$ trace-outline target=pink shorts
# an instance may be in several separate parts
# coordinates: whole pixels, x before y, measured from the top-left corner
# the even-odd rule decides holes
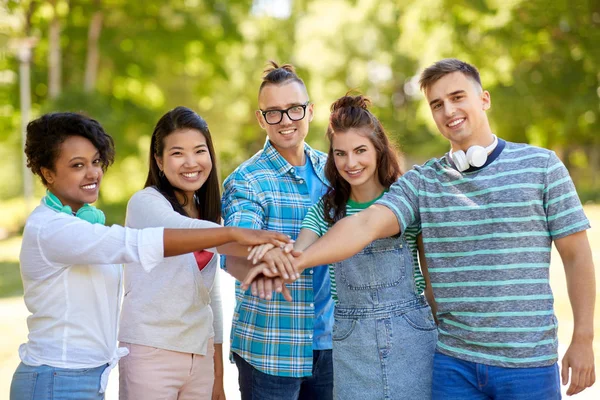
[[[130,353],[119,361],[119,399],[124,400],[133,400],[142,399],[146,400],[159,399],[164,400],[211,399],[214,380],[214,350],[213,339],[210,339],[205,356],[195,354],[178,352],[140,345],[121,342],[120,346],[128,348]]]

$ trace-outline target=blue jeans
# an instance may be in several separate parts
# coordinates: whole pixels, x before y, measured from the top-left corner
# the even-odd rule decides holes
[[[239,374],[239,384],[242,400],[310,400],[314,399],[333,400],[333,367],[331,350],[313,350],[313,367],[311,376],[301,378],[285,377],[266,374],[255,368],[234,352],[233,355]]]
[[[559,373],[558,366],[555,362],[552,366],[532,368],[508,368],[485,365],[462,360],[436,352],[434,359],[432,399],[437,400],[476,400],[501,399],[520,400],[539,399],[550,400],[561,399]]]
[[[108,365],[104,365],[95,368],[81,369],[73,369],[57,368],[45,365],[34,367],[20,363],[13,376],[10,391],[10,400],[100,400],[104,399],[104,394],[99,393],[100,387],[100,376]]]

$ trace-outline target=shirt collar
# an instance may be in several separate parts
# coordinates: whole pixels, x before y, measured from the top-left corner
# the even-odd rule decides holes
[[[279,175],[284,175],[294,168],[275,148],[267,137],[263,150],[263,157],[265,157]],[[306,143],[304,143],[304,150],[308,160],[310,161],[315,171],[319,176],[323,175],[324,164],[325,162],[324,158],[320,158],[317,152]]]

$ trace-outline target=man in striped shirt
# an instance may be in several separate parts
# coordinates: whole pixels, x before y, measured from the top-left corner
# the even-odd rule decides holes
[[[573,337],[562,363],[562,383],[567,384],[570,378],[569,395],[580,392],[594,383],[593,324],[595,296],[595,276],[590,247],[586,234],[589,224],[567,170],[553,152],[528,145],[511,143],[495,137],[490,128],[486,113],[491,105],[490,93],[482,89],[478,71],[475,67],[454,58],[436,62],[423,72],[420,81],[439,131],[451,144],[451,151],[439,159],[433,159],[403,175],[375,205],[340,222],[296,260],[298,269],[318,263],[339,261],[353,255],[373,240],[396,234],[417,221],[421,222],[425,253],[437,307],[439,338],[434,365],[433,399],[556,399],[561,398],[557,360],[557,327],[549,278],[551,244],[555,244],[563,263],[574,317]]]
[[[271,299],[271,288],[261,286],[256,293],[241,290],[238,281],[236,285],[236,304],[231,333],[231,351],[239,372],[239,382],[242,400],[259,399],[264,400],[333,399],[332,345],[333,303],[327,266],[319,266],[305,271],[289,288],[294,301],[286,301],[280,292]],[[264,148],[237,168],[224,182],[223,211],[225,225],[278,231],[297,238],[304,217],[308,210],[326,191],[326,180],[323,171],[327,155],[313,149],[304,142],[314,112],[304,82],[298,77],[291,65],[279,66],[272,62],[260,86],[258,100],[260,109],[256,113],[259,124],[266,132],[267,138]],[[233,269],[241,268],[245,273],[248,262],[227,256],[225,268],[235,276]]]

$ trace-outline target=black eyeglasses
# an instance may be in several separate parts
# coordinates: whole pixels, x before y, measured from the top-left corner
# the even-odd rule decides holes
[[[305,117],[306,109],[310,101],[307,101],[306,103],[290,107],[284,110],[268,110],[266,111],[260,110],[267,124],[272,125],[278,124],[282,121],[284,113],[288,116],[289,119],[293,121],[297,121],[301,120]]]

